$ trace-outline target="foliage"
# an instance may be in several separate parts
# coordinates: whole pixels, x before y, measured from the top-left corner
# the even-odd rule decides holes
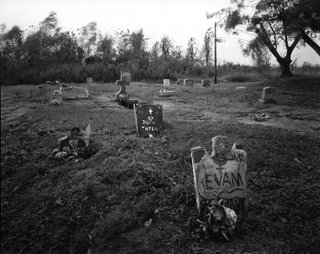
[[[233,0],[232,2],[237,5],[235,9],[228,8],[207,16],[212,17],[227,13],[227,18],[225,22],[225,29],[229,31],[241,25],[246,27],[247,31],[256,32],[257,36],[250,42],[244,50],[244,54],[253,56],[259,65],[269,62],[266,49],[274,56],[281,67],[283,76],[288,76],[292,75],[290,68],[292,62],[291,57],[293,51],[302,37],[309,44],[316,48],[315,44],[307,34],[308,29],[313,32],[318,32],[320,25],[320,6],[319,1],[311,1],[311,6],[308,1],[274,0],[261,0],[257,1]],[[281,50],[285,52],[281,55]],[[310,10],[310,6],[314,8]]]
[[[148,41],[142,29],[135,31],[117,31],[113,34],[107,34],[103,35],[98,31],[96,22],[91,22],[81,28],[75,33],[62,30],[58,22],[57,13],[52,12],[36,27],[31,26],[31,30],[22,30],[17,25],[6,31],[5,25],[1,25],[0,42],[0,50],[1,72],[0,83],[6,85],[22,83],[37,84],[49,80],[53,81],[58,80],[65,82],[85,82],[87,76],[92,76],[96,82],[113,82],[119,78],[119,73],[126,70],[131,72],[133,80],[161,80],[165,78],[176,79],[185,77],[200,78],[210,78],[215,75],[211,61],[213,37],[213,33],[209,28],[205,34],[202,48],[198,46],[194,38],[190,38],[185,52],[180,45],[175,45],[172,39],[164,35],[160,40],[155,42],[149,51],[146,46]],[[244,53],[254,58],[260,68],[270,68],[270,51],[266,44],[267,40],[263,33],[259,32],[257,37],[244,48]],[[311,31],[316,31],[315,17],[308,15],[308,10],[304,10],[303,22],[297,22],[296,16],[301,14],[290,7],[291,27],[288,26],[288,35],[295,32],[299,28],[305,28],[303,37],[312,37]],[[230,68],[229,63],[218,66],[219,77],[230,75],[229,80],[247,68],[243,66],[241,70],[234,67]],[[228,17],[228,24],[232,27],[245,22],[247,17],[240,12],[245,5],[239,5],[239,11]],[[269,12],[268,8],[261,4],[250,24],[257,22],[262,18],[271,17],[272,11],[267,16],[261,13]],[[280,36],[270,36],[271,47],[276,48],[281,39]],[[280,34],[282,25],[278,22],[274,27]],[[268,36],[272,31],[269,25],[265,27]],[[236,73],[227,73],[225,69],[230,69]],[[288,57],[283,60],[280,56],[281,61],[291,61]],[[248,79],[241,74],[244,80]],[[264,30],[260,26],[260,31]],[[292,37],[288,36],[288,40]]]

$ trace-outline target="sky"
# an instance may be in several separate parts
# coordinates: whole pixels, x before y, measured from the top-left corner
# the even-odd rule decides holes
[[[73,31],[84,26],[93,21],[97,22],[98,28],[102,34],[109,34],[113,35],[115,30],[125,30],[129,29],[132,32],[143,29],[145,37],[148,38],[148,46],[151,47],[155,41],[159,41],[164,35],[169,36],[175,46],[181,46],[184,51],[187,47],[188,41],[191,37],[195,38],[199,49],[202,47],[205,33],[207,29],[214,26],[215,18],[207,19],[206,12],[211,13],[226,7],[230,6],[230,0],[0,0],[0,24],[5,24],[8,31],[12,26],[17,25],[22,29],[26,29],[31,25],[36,26],[49,15],[51,11],[57,12],[57,16],[59,23],[63,30]],[[239,39],[244,39],[244,42],[248,41],[254,35],[240,34],[236,36],[226,33],[223,28],[217,27],[217,33],[218,37],[224,40],[217,47],[217,55],[218,63],[222,63],[226,61],[238,64],[247,64],[251,65],[254,63],[252,59],[243,55],[240,44],[238,43]],[[293,50],[292,58],[299,65],[306,61],[312,64],[320,64],[320,57],[308,46]],[[273,58],[272,63],[277,63]]]

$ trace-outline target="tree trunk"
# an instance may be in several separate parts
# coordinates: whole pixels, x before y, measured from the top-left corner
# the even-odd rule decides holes
[[[278,58],[277,60],[280,65],[282,70],[282,75],[280,76],[285,77],[289,77],[294,75],[292,73],[290,67],[291,62],[292,62],[290,58]]]
[[[306,43],[313,49],[314,49],[316,53],[320,56],[320,46],[315,42],[303,31],[301,33],[302,38],[305,42]]]
[[[293,75],[290,68],[290,63],[286,62],[282,65],[281,64],[282,72],[282,77],[286,77],[293,76]]]

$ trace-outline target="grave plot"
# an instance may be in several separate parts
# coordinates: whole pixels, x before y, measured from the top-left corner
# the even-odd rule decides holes
[[[89,92],[87,88],[78,87],[74,86],[70,86],[62,89],[62,98],[65,100],[82,99],[88,99],[89,97]]]
[[[172,96],[176,94],[176,90],[170,90],[171,86],[170,81],[170,79],[164,79],[163,82],[164,89],[161,89],[159,92],[159,96],[162,97],[167,97]]]
[[[147,104],[136,104],[134,107],[134,111],[136,126],[137,133],[139,137],[160,137],[160,134],[163,128],[163,109],[162,105],[156,104],[157,105]]]

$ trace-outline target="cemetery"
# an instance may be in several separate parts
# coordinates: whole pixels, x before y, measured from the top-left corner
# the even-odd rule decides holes
[[[9,253],[293,253],[316,253],[320,249],[318,225],[320,206],[319,200],[320,108],[320,78],[293,77],[267,81],[213,84],[212,79],[203,79],[199,82],[187,77],[176,80],[164,78],[158,82],[135,82],[128,71],[123,71],[114,82],[105,83],[92,80],[79,84],[44,83],[37,86],[27,85],[1,86],[1,248]],[[170,91],[174,93],[169,96],[159,91]]]

